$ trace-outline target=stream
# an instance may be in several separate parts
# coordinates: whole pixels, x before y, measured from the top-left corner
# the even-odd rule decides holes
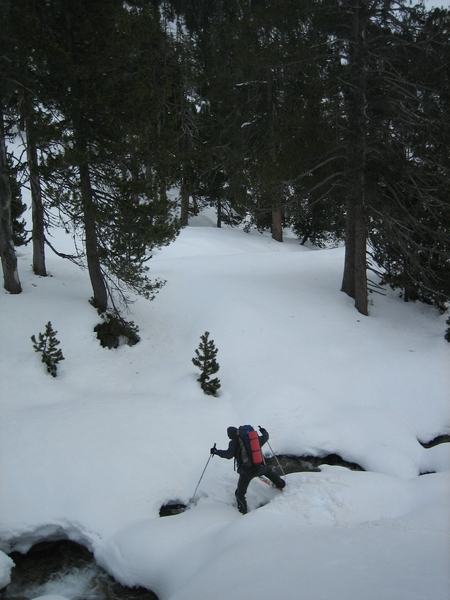
[[[46,595],[56,595],[63,596],[69,600],[159,600],[153,592],[141,587],[128,588],[119,584],[104,570],[96,564],[93,554],[82,545],[68,540],[58,541],[43,541],[33,546],[26,555],[14,552],[9,555],[16,564],[11,573],[11,583],[0,592],[0,600],[28,600]],[[346,461],[336,454],[331,454],[323,457],[278,455],[266,459],[266,464],[284,474],[306,471],[320,471],[320,465],[325,464],[342,466],[352,470],[364,471],[358,464]],[[175,514],[186,507],[182,505],[169,502],[161,507],[160,516],[163,517]],[[450,443],[450,435],[444,435],[422,445],[427,448],[443,443]]]
[[[121,585],[96,564],[93,554],[82,545],[68,540],[61,540],[54,542],[42,542],[35,545],[25,554],[14,552],[9,555],[16,565],[11,571],[11,582],[0,594],[1,600],[27,600],[45,595],[56,595],[63,596],[71,600],[159,600],[153,592],[141,587],[129,588]]]

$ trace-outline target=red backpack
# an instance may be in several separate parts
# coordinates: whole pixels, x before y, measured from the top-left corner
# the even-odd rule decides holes
[[[264,458],[262,452],[258,434],[250,425],[239,426],[238,433],[238,438],[240,446],[241,456],[243,466],[247,467],[258,466],[264,463]]]

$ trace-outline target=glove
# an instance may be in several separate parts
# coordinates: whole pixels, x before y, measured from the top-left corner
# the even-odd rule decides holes
[[[211,448],[210,453],[213,457],[216,453],[216,448],[215,446]]]
[[[259,431],[262,433],[267,433],[266,429],[260,426],[258,426]]]

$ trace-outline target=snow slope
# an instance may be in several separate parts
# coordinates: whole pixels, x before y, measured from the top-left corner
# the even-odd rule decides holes
[[[446,319],[429,306],[403,303],[393,292],[371,296],[370,317],[361,316],[340,289],[344,252],[342,248],[322,250],[301,247],[290,234],[282,245],[258,233],[215,227],[207,215],[194,219],[173,244],[156,252],[150,263],[152,277],[167,279],[167,284],[153,302],[137,299],[129,316],[140,328],[141,343],[111,351],[101,348],[92,329],[100,319],[88,301],[91,294],[87,274],[59,258],[48,255],[49,278],[33,276],[29,248],[19,250],[22,295],[1,294],[0,549],[25,551],[41,538],[66,537],[86,544],[95,554],[97,561],[123,584],[147,586],[163,600],[204,600],[273,598],[315,600],[421,600],[450,598],[450,510],[450,444],[425,449],[420,443],[450,432],[450,347],[443,337]],[[276,453],[323,456],[333,452],[364,467],[364,473],[326,465],[318,472],[291,474],[282,494],[255,479],[247,492],[251,513],[241,516],[233,504],[236,479],[232,462],[214,457],[209,463],[192,508],[180,515],[159,518],[159,508],[167,501],[189,502],[215,442],[222,448],[227,446],[226,427],[249,422],[269,429],[271,446]],[[191,360],[206,329],[217,346],[222,387],[218,398],[204,396],[196,380],[198,375]],[[29,338],[42,332],[50,319],[66,359],[58,365],[58,378],[49,377]],[[0,552],[0,588],[7,584],[12,561]],[[58,594],[79,600],[64,588]]]

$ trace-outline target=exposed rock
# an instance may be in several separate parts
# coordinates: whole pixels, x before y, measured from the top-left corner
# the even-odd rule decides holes
[[[450,435],[448,434],[444,434],[438,436],[432,440],[431,440],[427,442],[423,442],[419,441],[424,448],[430,448],[438,445],[444,443],[449,443],[450,441]]]
[[[187,507],[187,505],[179,502],[173,501],[174,502],[169,502],[161,506],[159,513],[160,517],[170,516],[182,513]]]
[[[89,597],[95,600],[159,600],[153,592],[141,587],[129,588],[121,585],[96,564],[93,554],[82,545],[68,540],[59,541],[43,541],[33,546],[27,554],[13,552],[10,556],[16,565],[11,571],[11,583],[0,593],[0,600],[29,600],[28,591],[43,586],[51,580],[62,578],[69,573],[89,571],[90,586]],[[84,600],[81,596],[73,600]]]
[[[278,462],[280,464],[285,474],[308,471],[312,471],[316,472],[320,471],[320,465],[325,464],[345,467],[351,470],[364,471],[362,467],[356,463],[350,462],[345,460],[337,454],[332,454],[321,457],[307,456],[278,455],[277,457],[272,457],[266,458],[266,463],[271,467],[279,470]]]

